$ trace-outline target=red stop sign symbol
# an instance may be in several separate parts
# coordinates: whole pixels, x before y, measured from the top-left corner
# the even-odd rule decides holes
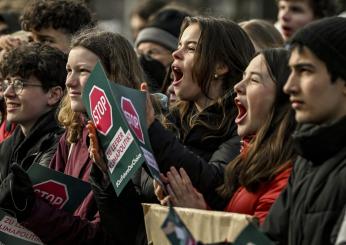
[[[69,199],[69,197],[66,185],[56,181],[52,180],[50,180],[34,185],[33,188],[36,195],[42,198],[47,200],[53,206],[59,209],[62,209]]]
[[[93,121],[97,129],[101,134],[106,135],[107,135],[110,130],[113,126],[112,113],[112,109],[104,90],[94,85],[89,94],[90,106],[90,110],[92,115]]]
[[[141,127],[140,120],[136,110],[132,103],[132,101],[124,97],[122,97],[121,100],[121,107],[125,117],[129,125],[132,129],[139,141],[141,141],[145,145],[143,133]]]

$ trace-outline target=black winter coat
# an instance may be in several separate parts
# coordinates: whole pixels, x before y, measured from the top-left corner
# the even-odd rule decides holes
[[[22,166],[26,170],[30,167],[32,163],[37,163],[41,165],[48,166],[52,157],[56,150],[59,139],[64,130],[59,126],[55,116],[56,110],[53,109],[40,117],[30,131],[26,138],[24,135],[20,127],[18,125],[17,127],[12,135],[0,144],[0,183],[8,174],[10,165],[15,162]]]
[[[294,168],[287,187],[281,194],[272,207],[262,228],[265,233],[277,244],[302,245],[323,245],[334,244],[331,240],[331,234],[334,226],[342,212],[344,206],[346,202],[346,146],[345,142],[346,134],[346,116],[340,120],[332,124],[319,126],[309,125],[302,125],[293,135],[300,156],[294,164]]]
[[[223,175],[225,165],[239,154],[240,148],[240,139],[236,131],[237,128],[234,122],[235,112],[230,117],[231,124],[227,133],[223,135],[219,130],[209,130],[206,126],[199,124],[189,129],[184,133],[181,129],[176,135],[170,130],[165,129],[157,120],[150,126],[148,131],[154,155],[162,173],[166,173],[172,165],[178,168],[183,167],[187,172],[194,186],[204,195],[209,206],[213,208],[222,210],[227,203],[216,195],[215,188],[219,186],[223,183]],[[135,182],[138,186],[138,179],[141,178],[139,192],[142,197],[142,202],[158,202],[154,193],[152,180],[143,169],[135,178]],[[199,116],[199,120],[216,126],[223,117],[220,107],[215,104],[207,108],[204,113]],[[188,128],[186,121],[181,122],[177,113],[173,113],[168,117],[178,130],[183,127]],[[224,99],[224,106],[230,110],[233,108],[233,99],[228,93]]]

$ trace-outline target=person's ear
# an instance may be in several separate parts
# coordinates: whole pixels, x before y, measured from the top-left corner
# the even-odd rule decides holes
[[[140,90],[143,91],[148,91],[148,84],[146,82],[142,82],[140,85]]]
[[[64,94],[63,88],[60,86],[56,86],[51,88],[50,88],[47,94],[48,95],[48,99],[47,103],[49,106],[53,106],[60,102],[60,101]]]
[[[228,66],[223,63],[220,64],[220,63],[216,65],[215,73],[216,77],[221,77],[225,75],[225,74],[229,72],[229,70]]]

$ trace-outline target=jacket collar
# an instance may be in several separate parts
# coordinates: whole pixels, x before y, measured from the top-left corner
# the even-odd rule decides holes
[[[300,155],[308,160],[312,161],[313,164],[320,164],[333,156],[345,146],[346,130],[346,115],[344,117],[334,122],[329,124],[319,125],[305,124],[299,125],[293,135],[294,140],[296,149]]]

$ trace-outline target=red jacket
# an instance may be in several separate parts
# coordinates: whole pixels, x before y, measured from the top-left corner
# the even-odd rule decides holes
[[[225,211],[245,214],[252,215],[256,216],[259,220],[262,225],[272,205],[278,197],[281,192],[286,186],[291,172],[291,168],[288,168],[277,175],[271,182],[267,183],[261,185],[256,192],[252,193],[248,191],[243,187],[239,187],[231,199],[229,203],[225,209]]]
[[[103,244],[103,235],[101,229],[99,214],[92,191],[85,199],[77,210],[72,214],[57,209],[51,206],[41,199],[36,198],[35,205],[29,218],[22,223],[25,227],[34,232],[46,244],[71,244],[75,245],[80,244]],[[66,142],[66,132],[61,138],[56,152],[51,162],[51,168],[64,173],[81,179],[88,182],[92,161],[89,157],[87,142],[87,137],[88,131],[84,127],[82,138],[73,147],[69,158],[69,148]]]
[[[14,123],[9,123],[8,121],[4,120],[3,121],[0,126],[0,142],[1,142],[10,136],[11,136],[14,131],[14,130],[16,126]]]

